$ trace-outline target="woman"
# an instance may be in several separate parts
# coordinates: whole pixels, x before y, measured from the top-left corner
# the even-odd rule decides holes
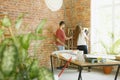
[[[76,38],[77,42],[77,49],[79,50],[81,50],[85,53],[83,54],[88,54],[88,52],[86,40],[88,40],[88,38],[83,29],[82,30],[82,26],[78,25],[77,25],[75,30],[75,34],[74,34]]]
[[[81,25],[77,25],[75,31],[75,33],[74,34],[77,41],[77,49],[83,51],[84,54],[88,54],[88,52],[86,40],[88,40],[88,38],[86,34]],[[90,72],[91,67],[88,67],[88,71]],[[84,56],[85,58],[85,55]]]

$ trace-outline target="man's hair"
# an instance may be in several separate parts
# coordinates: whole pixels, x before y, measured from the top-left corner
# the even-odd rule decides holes
[[[66,23],[64,21],[60,21],[59,26],[63,25],[64,24]]]

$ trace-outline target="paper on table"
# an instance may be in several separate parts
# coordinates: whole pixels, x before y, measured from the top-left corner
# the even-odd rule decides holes
[[[55,51],[51,54],[55,54],[59,57],[60,56],[65,57],[63,58],[68,59],[72,57],[72,60],[75,60],[81,58],[79,59],[83,60],[83,56],[77,55],[82,53],[79,53],[82,51],[76,50],[61,50],[59,51]]]
[[[76,55],[69,54],[65,53],[63,53],[59,55],[63,57],[66,59],[70,59],[72,56],[72,60],[73,60],[77,59]]]
[[[52,52],[52,54],[56,54],[57,55],[63,53],[67,53],[75,55],[77,54],[78,50],[59,50],[61,51],[56,51]]]

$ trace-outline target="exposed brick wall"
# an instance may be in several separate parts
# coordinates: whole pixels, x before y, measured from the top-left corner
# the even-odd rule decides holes
[[[77,25],[75,24],[81,23],[83,27],[88,27],[89,29],[90,25],[90,1],[92,0],[64,0],[65,4],[64,2],[65,7],[64,8],[66,12],[65,13],[66,16],[65,17],[66,23],[67,21],[67,26],[70,27],[74,27]]]
[[[75,27],[72,25],[76,25],[77,22],[81,22],[85,27],[89,27],[90,25],[90,14],[89,10],[90,4],[90,0],[64,0],[64,2],[65,2],[63,6],[59,11],[53,12],[48,9],[44,1],[45,0],[0,0],[0,14],[8,13],[6,14],[14,21],[20,13],[26,13],[26,15],[25,17],[21,28],[23,29],[27,24],[28,27],[29,28],[23,31],[23,30],[20,31],[21,33],[30,31],[34,31],[36,27],[41,20],[45,18],[47,18],[47,22],[44,27],[43,34],[48,38],[42,41],[42,45],[38,48],[40,48],[38,52],[39,53],[40,61],[40,65],[49,66],[50,66],[50,63],[49,56],[52,52],[52,51],[56,50],[56,48],[53,43],[55,42],[54,35],[55,32],[58,27],[58,25],[61,20],[65,20],[67,24],[68,27]],[[30,53],[33,53],[34,46],[32,46],[36,43],[33,41],[29,50]],[[74,3],[71,5],[72,1]],[[74,14],[78,13],[77,14],[77,15]],[[41,41],[37,41],[40,42],[41,42]],[[72,12],[73,11],[75,12]]]
[[[64,4],[65,16],[65,20],[67,24],[67,28],[69,28],[69,29],[74,30],[77,24],[79,23],[83,26],[82,27],[90,28],[90,6],[91,0],[64,0]],[[71,40],[66,43],[69,45],[69,48],[76,49],[77,42],[75,41],[78,41],[73,38],[73,41]],[[65,31],[67,32],[65,33],[69,33],[68,29]],[[90,44],[89,42],[88,45]]]
[[[40,51],[37,52],[41,55],[39,55],[41,59],[40,60],[40,65],[42,65],[49,66],[50,62],[49,64],[49,56],[52,52],[53,50],[54,52],[55,48],[52,43],[53,41],[54,43],[54,38],[53,34],[56,30],[58,27],[58,23],[62,20],[64,20],[64,10],[62,10],[62,9],[56,12],[53,12],[49,10],[45,4],[44,0],[0,0],[0,14],[2,14],[7,13],[10,18],[14,21],[20,13],[26,13],[26,15],[23,22],[24,22],[22,26],[22,29],[26,24],[28,27],[28,29],[24,31],[21,32],[23,32],[34,31],[36,27],[41,20],[42,19],[47,18],[47,22],[43,31],[43,33],[47,38],[47,39],[42,41],[43,44],[42,45],[39,50],[43,50],[41,54]],[[32,46],[30,48],[29,52],[32,53],[33,53],[34,46],[33,46],[35,42],[31,44]]]

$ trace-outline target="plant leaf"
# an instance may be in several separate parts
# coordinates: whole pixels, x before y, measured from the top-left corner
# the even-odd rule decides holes
[[[101,45],[102,45],[106,52],[107,53],[109,53],[109,49],[107,45],[102,41],[101,40]]]
[[[0,30],[0,36],[2,36],[4,32],[3,30]]]
[[[18,52],[22,53],[19,55],[21,61],[24,62],[27,57],[28,54],[26,49],[22,48],[18,50],[20,51]]]
[[[31,33],[30,36],[30,40],[42,40],[46,38],[47,37],[40,35],[42,36],[40,36],[36,34]]]
[[[26,34],[26,35],[21,36],[20,40],[21,44],[22,47],[27,50],[29,48],[30,42],[30,34]]]
[[[44,67],[40,67],[39,69],[39,73],[38,80],[54,80],[53,73],[48,69]],[[46,76],[46,74],[47,74],[47,75]]]
[[[120,39],[119,39],[113,43],[114,48],[115,47],[118,47],[120,44]]]
[[[114,42],[112,46],[113,46],[113,50],[115,54],[116,52],[116,54],[120,52],[120,39],[118,39],[118,40]]]
[[[15,23],[15,28],[18,30],[20,27],[21,26],[24,15],[25,14],[20,14]]]
[[[38,77],[39,69],[38,65],[39,63],[38,59],[34,59],[30,67],[29,73],[30,79],[34,79],[34,78]]]
[[[42,33],[43,26],[44,26],[47,20],[48,19],[43,19],[39,24],[37,27],[36,32],[37,33]]]
[[[1,23],[2,21],[2,26],[6,27],[10,27],[11,26],[11,22],[9,18],[6,16],[2,19]]]

